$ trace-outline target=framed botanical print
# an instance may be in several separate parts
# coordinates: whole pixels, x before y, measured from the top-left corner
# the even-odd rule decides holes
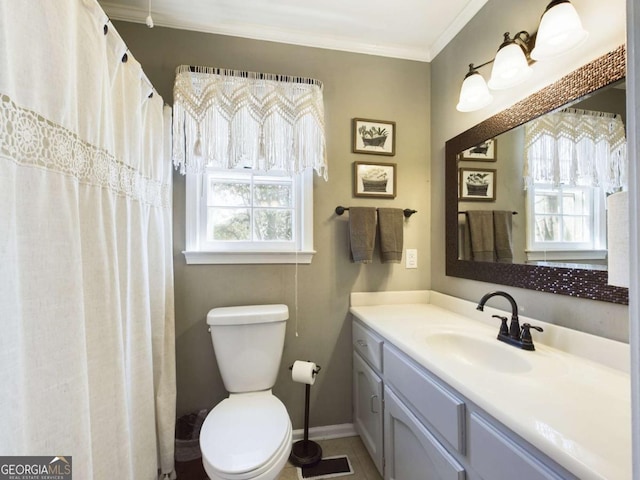
[[[496,197],[496,169],[468,168],[459,168],[459,199],[463,201],[495,201]]]
[[[460,160],[471,161],[480,161],[495,162],[497,159],[497,139],[489,139],[464,151],[460,155]]]
[[[359,153],[394,156],[395,154],[395,145],[396,127],[395,122],[389,121],[362,119],[360,118],[354,118],[352,122],[352,152]]]
[[[392,163],[364,162],[354,162],[354,196],[359,197],[372,197],[395,198],[396,194],[396,164]]]

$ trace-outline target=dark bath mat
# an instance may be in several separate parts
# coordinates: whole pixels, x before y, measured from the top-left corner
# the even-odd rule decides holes
[[[328,457],[323,459],[317,464],[311,467],[305,466],[297,468],[299,480],[311,479],[316,480],[328,479],[342,476],[351,475],[354,473],[348,458],[345,454],[340,456]]]

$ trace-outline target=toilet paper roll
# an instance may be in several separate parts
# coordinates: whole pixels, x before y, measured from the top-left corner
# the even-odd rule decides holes
[[[298,360],[294,362],[292,369],[292,380],[299,383],[303,383],[313,385],[315,381],[316,364],[312,362],[302,361]]]

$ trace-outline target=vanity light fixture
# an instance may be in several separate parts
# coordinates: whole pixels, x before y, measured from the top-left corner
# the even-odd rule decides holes
[[[504,39],[493,59],[476,67],[471,63],[462,85],[457,110],[463,112],[471,112],[485,107],[491,103],[493,98],[488,89],[497,90],[508,89],[525,81],[532,73],[531,63],[563,54],[581,43],[587,38],[588,34],[582,27],[579,16],[569,0],[552,0],[544,10],[537,33],[531,35],[525,31],[518,32],[512,39],[507,31],[504,35]],[[487,84],[478,69],[493,62],[490,80]],[[535,38],[535,48],[531,48]]]
[[[490,79],[487,85],[493,90],[500,90],[509,88],[517,85],[525,81],[532,73],[532,69],[529,65],[527,57],[529,50],[527,44],[531,38],[528,32],[522,31],[516,34],[512,40],[508,31],[504,35],[504,40],[497,52],[494,60]]]
[[[554,57],[562,54],[574,48],[587,39],[589,33],[583,29],[581,21],[575,9],[569,0],[553,0],[549,4],[542,16],[537,34],[535,46],[530,56],[535,60],[541,60]]]
[[[481,109],[488,105],[493,101],[493,97],[490,93],[487,85],[484,79],[477,69],[489,63],[489,62],[474,68],[474,64],[469,64],[469,71],[466,75],[462,85],[459,98],[459,102],[456,107],[458,111],[465,112],[469,112]]]

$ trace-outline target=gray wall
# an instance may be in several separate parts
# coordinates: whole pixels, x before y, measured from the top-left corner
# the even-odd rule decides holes
[[[488,107],[474,113],[460,113],[455,110],[461,84],[469,63],[481,64],[493,57],[504,32],[535,31],[547,1],[528,0],[517,2],[517,8],[512,0],[490,0],[431,63],[432,101],[431,107],[432,125],[431,136],[432,204],[432,289],[469,300],[476,300],[490,289],[501,288],[512,293],[522,308],[522,314],[580,330],[624,341],[628,340],[628,308],[624,306],[532,291],[445,276],[445,262],[444,211],[438,199],[444,198],[444,147],[446,141],[589,61],[625,43],[625,2],[621,0],[602,2],[598,0],[576,0],[572,2],[580,14],[584,26],[589,32],[589,38],[579,49],[560,57],[535,64],[532,77],[520,86],[504,91],[494,92],[494,103]],[[488,80],[491,67],[485,67],[480,71]]]
[[[172,90],[176,67],[181,64],[201,65],[312,77],[323,81],[326,114],[329,181],[314,179],[314,239],[317,252],[311,265],[299,266],[298,336],[295,335],[294,290],[294,265],[186,265],[181,251],[185,248],[184,213],[184,178],[174,174],[174,265],[175,271],[178,414],[212,406],[226,396],[218,371],[205,321],[209,309],[222,306],[285,302],[290,309],[284,355],[274,392],[286,405],[296,429],[303,425],[304,385],[292,383],[288,367],[297,359],[310,359],[324,367],[312,390],[311,426],[351,423],[351,330],[348,316],[349,292],[359,291],[428,289],[430,285],[430,174],[429,170],[430,122],[430,65],[425,63],[354,54],[163,28],[149,29],[143,25],[115,21],[117,29],[151,81],[167,103],[172,103]],[[419,249],[419,269],[410,271],[397,264],[380,264],[378,257],[370,265],[357,265],[350,262],[347,239],[348,214],[338,218],[333,212],[337,205],[368,205],[417,209],[418,213],[405,224],[405,248]],[[398,166],[398,196],[394,199],[371,200],[352,197],[352,162],[356,160],[395,162]],[[396,121],[397,131],[395,157],[351,154],[351,120],[356,117]]]
[[[497,93],[493,105],[478,112],[463,114],[455,110],[459,88],[469,62],[481,63],[493,57],[504,31],[535,30],[546,1],[530,0],[518,2],[518,9],[510,0],[490,0],[480,12],[430,64],[161,28],[148,29],[143,25],[115,21],[117,29],[164,100],[171,104],[175,67],[182,63],[315,77],[324,82],[330,181],[314,180],[314,234],[317,253],[311,265],[299,267],[299,289],[298,337],[295,333],[293,286],[294,266],[186,266],[184,260],[184,178],[174,175],[174,266],[175,270],[178,403],[178,414],[214,405],[226,395],[218,372],[205,323],[207,310],[219,306],[265,303],[287,303],[293,313],[287,329],[284,358],[274,392],[285,402],[296,428],[302,427],[304,387],[291,382],[287,367],[296,359],[312,359],[324,367],[312,391],[312,426],[351,422],[351,360],[348,296],[350,291],[432,289],[474,301],[496,285],[445,276],[444,262],[444,143],[449,139],[581,65],[624,42],[624,0],[573,0],[590,34],[587,45],[574,54],[536,65],[533,77],[521,87]],[[405,226],[405,247],[419,249],[419,269],[407,270],[401,265],[355,265],[349,261],[346,218],[332,214],[337,204],[407,207],[419,210]],[[627,307],[512,288],[504,288],[514,294],[526,315],[612,338],[627,340]],[[398,162],[398,198],[375,201],[352,198],[352,162],[358,160]],[[397,153],[394,158],[351,154],[350,123],[354,116],[397,121]]]

